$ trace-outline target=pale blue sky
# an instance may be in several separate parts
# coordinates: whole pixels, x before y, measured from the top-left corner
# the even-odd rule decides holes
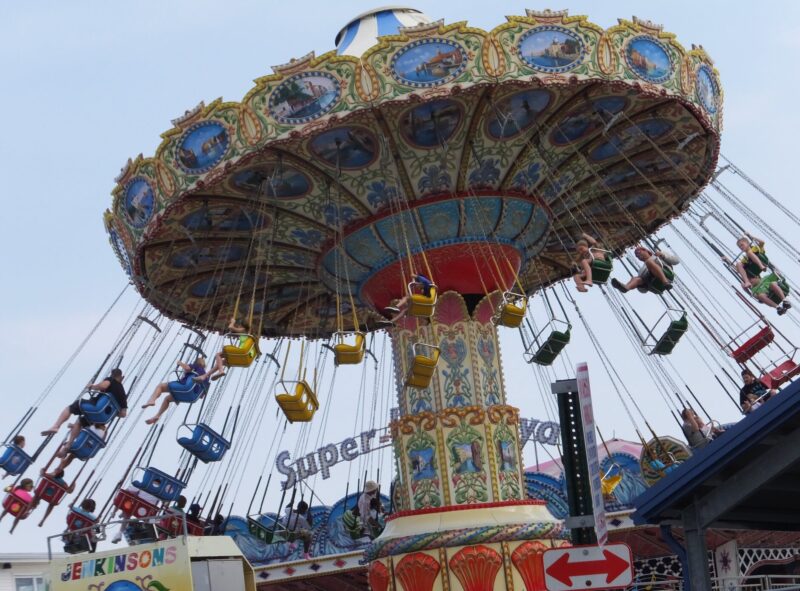
[[[118,171],[129,157],[152,154],[172,119],[203,100],[239,99],[251,88],[253,79],[271,72],[270,67],[315,50],[319,54],[333,48],[334,35],[352,16],[376,6],[370,1],[263,2],[236,0],[220,3],[201,0],[119,2],[76,0],[0,4],[0,104],[5,132],[0,143],[0,171],[2,178],[0,229],[0,324],[7,333],[0,345],[0,373],[4,378],[0,433],[3,437],[62,364],[127,280],[110,249],[101,221]],[[663,24],[686,46],[701,43],[717,63],[725,94],[723,152],[791,206],[797,201],[793,170],[798,126],[796,58],[800,43],[800,4],[793,2],[608,2],[570,1],[570,14],[585,14],[604,28],[635,15]],[[130,293],[104,333],[94,340],[53,393],[30,428],[38,430],[61,407],[73,399],[107,351],[107,343],[137,301]],[[526,5],[515,2],[463,2],[431,0],[412,3],[430,16],[452,22],[462,19],[487,30],[503,22],[505,14],[523,14]],[[530,369],[521,366],[517,335],[502,336],[509,400],[522,408],[523,416],[545,418],[538,393],[530,391]],[[6,536],[7,522],[0,523],[0,552],[43,549],[44,534],[59,531],[64,519],[58,511],[43,530],[25,522],[14,537]],[[596,415],[606,434],[634,435],[610,393]],[[662,403],[646,397],[654,426],[666,432],[676,430]],[[730,421],[736,415],[717,390],[707,400],[712,413]],[[702,372],[687,354],[677,362],[686,381],[694,383]],[[344,494],[343,475],[339,472],[321,496],[329,501]],[[584,337],[571,350],[571,360],[594,359]],[[325,435],[325,441],[340,441],[351,429],[335,423]],[[652,389],[635,374],[629,385],[637,392]],[[596,328],[605,335],[621,329],[601,321]],[[607,316],[601,304],[587,299],[587,309]]]

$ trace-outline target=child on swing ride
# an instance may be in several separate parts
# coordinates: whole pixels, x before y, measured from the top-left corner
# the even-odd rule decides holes
[[[764,240],[754,237],[748,233],[744,236],[739,238],[736,243],[743,254],[735,263],[735,268],[742,281],[741,286],[762,303],[777,310],[778,315],[784,315],[792,305],[786,301],[786,295],[780,285],[781,278],[774,270],[763,276],[760,275],[767,270],[768,260],[766,256]],[[770,294],[774,296],[777,302],[773,300]]]
[[[178,360],[177,364],[185,373],[183,377],[179,380],[181,384],[186,384],[188,380],[201,381],[207,379],[208,374],[205,367],[205,359],[199,356],[192,365],[188,364]],[[165,382],[157,385],[149,400],[142,407],[143,409],[154,406],[156,401],[161,394],[168,392],[170,387],[169,383]],[[169,406],[174,400],[173,394],[168,394],[163,401],[156,415],[145,421],[147,424],[152,425],[166,412]]]
[[[224,366],[227,362],[224,349],[215,354],[215,362],[210,371],[201,376],[194,378],[197,381],[217,380],[225,376]],[[237,347],[244,348],[251,336],[249,333],[250,327],[249,323],[245,320],[238,321],[234,318],[228,325],[228,330],[232,333],[238,335]]]
[[[410,296],[410,294],[407,294],[401,298],[396,300],[392,300],[391,305],[384,308],[386,312],[394,313],[393,317],[387,320],[381,321],[381,324],[389,324],[393,325],[407,313]],[[433,286],[433,282],[425,276],[420,274],[414,274],[413,281],[421,286],[422,295],[428,299],[431,295],[431,291]]]
[[[600,248],[598,241],[593,237],[585,233],[581,233],[582,238],[575,242],[577,256],[575,262],[575,266],[578,270],[573,276],[578,291],[584,293],[593,285],[592,276],[592,249]]]
[[[611,280],[611,285],[624,294],[632,289],[637,289],[642,292],[647,292],[653,281],[659,281],[667,291],[673,288],[672,283],[666,275],[664,269],[664,265],[671,266],[678,264],[680,260],[676,255],[659,250],[652,251],[640,245],[634,249],[634,256],[644,263],[638,272],[637,276],[632,277],[627,283],[623,284],[615,278]]]

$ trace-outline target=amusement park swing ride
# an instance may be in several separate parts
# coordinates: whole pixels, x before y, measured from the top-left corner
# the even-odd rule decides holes
[[[687,444],[653,431],[640,396],[625,383],[626,362],[639,364],[678,425],[693,408],[707,418],[694,447],[707,445],[724,430],[681,376],[672,351],[689,349],[726,395],[740,387],[739,372],[748,368],[768,391],[782,387],[800,373],[790,300],[794,286],[763,246],[796,264],[796,248],[761,216],[762,210],[733,193],[720,175],[736,175],[795,225],[799,218],[720,153],[722,90],[712,60],[701,47],[685,48],[659,26],[636,18],[605,29],[566,12],[530,11],[488,31],[434,20],[412,9],[390,8],[363,14],[340,30],[334,51],[291,60],[260,79],[241,101],[202,103],[174,121],[153,157],[130,159],[118,178],[104,222],[113,250],[143,301],[90,381],[113,385],[113,368],[126,367],[127,409],[105,385],[72,403],[81,427],[68,439],[50,429],[32,453],[19,439],[54,386],[50,385],[11,431],[0,456],[0,467],[14,480],[2,506],[12,529],[45,508],[39,525],[58,507],[67,507],[66,551],[86,552],[105,539],[104,524],[121,515],[129,541],[150,542],[181,534],[229,534],[256,566],[356,550],[367,559],[366,576],[373,591],[448,589],[544,589],[543,553],[571,543],[563,518],[564,480],[524,471],[519,412],[505,388],[499,336],[520,334],[522,355],[509,362],[530,368],[547,414],[556,418],[549,383],[574,371],[569,352],[581,341],[594,352],[612,387],[603,403],[620,404],[636,435],[637,456],[610,450],[619,441],[600,438],[603,495],[612,506],[631,505],[621,492],[655,485],[693,453]],[[341,461],[357,461],[359,473],[335,507],[324,507],[308,481]],[[312,451],[345,398],[366,434]],[[138,448],[131,438],[134,422],[143,420],[140,397],[162,378],[163,403]],[[602,298],[617,334],[606,335],[581,308],[586,298]],[[375,437],[393,447],[393,474],[367,459]],[[289,526],[308,505],[313,538],[307,543]],[[111,489],[102,478],[115,460],[127,465]],[[333,388],[339,372],[361,372],[360,383]],[[293,454],[279,454],[287,429],[299,434]],[[177,444],[178,464],[166,465],[156,451]],[[245,472],[259,476],[253,493],[238,490]],[[177,514],[171,506],[187,496],[198,510]],[[266,453],[252,444],[262,431],[272,436]],[[627,342],[634,354],[621,360],[614,350]],[[177,354],[180,367],[172,377],[167,366]],[[34,465],[44,468],[34,484]]]

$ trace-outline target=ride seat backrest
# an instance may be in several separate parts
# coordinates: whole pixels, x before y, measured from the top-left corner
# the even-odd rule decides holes
[[[408,308],[408,315],[418,317],[429,318],[433,315],[436,303],[438,298],[436,285],[431,285],[430,290],[430,295],[426,296],[421,293],[416,293],[413,291],[415,286],[422,285],[415,283],[409,284],[410,298]]]
[[[335,360],[337,364],[355,364],[360,363],[363,359],[366,347],[366,341],[363,333],[359,332],[355,334],[355,342],[351,344],[344,342],[344,335],[339,334],[339,343],[335,344],[333,348],[334,350]]]
[[[132,481],[133,486],[150,494],[163,501],[170,502],[175,501],[185,487],[187,485],[178,479],[152,467],[145,468],[141,481]]]
[[[774,333],[771,326],[767,325],[752,337],[746,341],[739,347],[730,353],[731,357],[738,363],[742,364],[749,360],[757,353],[770,344],[774,339]]]
[[[79,401],[79,408],[83,416],[92,424],[107,424],[117,416],[120,411],[120,409],[115,400],[110,394],[101,392],[95,394],[89,399],[83,399]]]
[[[800,366],[792,359],[787,359],[772,369],[766,372],[759,380],[769,389],[773,389],[778,387],[789,381],[794,377],[800,373]]]
[[[5,449],[0,456],[0,469],[5,470],[8,475],[18,475],[24,472],[31,464],[33,460],[26,452],[13,443],[7,443]]]
[[[249,367],[255,359],[260,353],[258,346],[258,341],[251,335],[247,335],[241,345],[224,345],[223,352],[228,366],[235,367]],[[239,335],[227,335],[230,336],[241,336]]]
[[[94,457],[100,449],[104,448],[106,444],[102,437],[87,428],[82,428],[75,438],[69,449],[69,453],[73,454],[77,459],[84,460]]]
[[[790,287],[784,278],[780,277],[777,283],[781,290],[783,291],[784,295],[788,296],[791,290]],[[780,304],[781,302],[778,295],[770,289],[767,291],[768,298],[776,304]]]
[[[65,495],[67,491],[65,487],[48,477],[43,475],[37,484],[35,491],[35,497],[42,501],[52,504],[58,504]]]
[[[158,513],[158,507],[141,498],[135,494],[124,489],[119,489],[116,494],[113,501],[113,505],[123,513],[127,517],[131,517],[142,518],[154,516]]]
[[[658,294],[662,294],[665,290],[666,285],[659,280],[653,276],[647,285],[647,290],[653,293]],[[675,275],[674,271],[670,266],[662,264],[662,268],[665,275],[671,283],[674,279]]]
[[[571,327],[568,327],[566,331],[552,331],[536,352],[532,356],[530,361],[539,365],[551,365],[560,353],[570,341],[571,335]]]
[[[296,382],[294,394],[279,394],[276,398],[282,409],[287,410],[303,410],[312,408],[317,411],[319,404],[315,394],[308,383],[303,380]]]
[[[26,518],[32,504],[32,500],[23,499],[14,492],[10,492],[5,497],[2,504],[4,510],[18,519],[22,519]]]
[[[607,282],[613,268],[613,260],[610,255],[610,254],[604,251],[598,251],[602,256],[595,256],[595,250],[593,249],[589,251],[592,255],[591,267],[592,269],[592,283],[603,284]]]
[[[685,313],[681,318],[671,321],[665,333],[659,338],[652,351],[651,354],[665,355],[670,354],[682,336],[688,329],[688,319]]]

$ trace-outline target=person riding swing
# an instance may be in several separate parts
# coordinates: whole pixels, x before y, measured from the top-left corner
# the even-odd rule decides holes
[[[641,292],[670,290],[673,286],[671,280],[665,272],[665,267],[671,271],[672,266],[680,263],[680,259],[674,254],[660,250],[652,251],[642,246],[637,246],[634,250],[635,257],[644,263],[639,270],[637,275],[633,277],[625,284],[615,278],[611,279],[611,285],[622,293],[625,293],[635,288]]]

